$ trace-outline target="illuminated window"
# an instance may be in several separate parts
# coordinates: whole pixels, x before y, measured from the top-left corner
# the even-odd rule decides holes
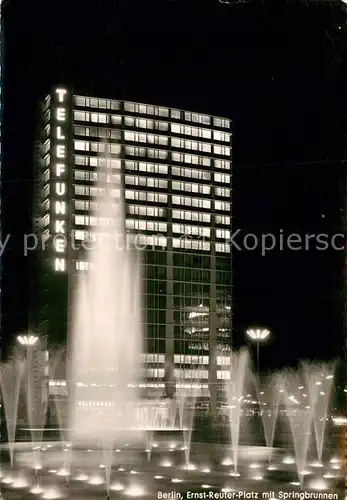
[[[210,194],[210,185],[192,183],[173,181],[172,184],[172,188],[173,190],[186,191],[195,193],[206,194]]]
[[[135,112],[135,105],[134,103],[126,102],[124,104],[124,110],[126,111]]]
[[[50,148],[50,139],[48,139],[44,142],[43,149],[43,154],[47,154]]]
[[[198,226],[193,226],[181,224],[174,224],[173,223],[172,228],[173,233],[180,234],[185,235],[183,234],[203,237],[210,237],[210,228]]]
[[[43,174],[43,182],[46,183],[49,181],[50,177],[50,170],[48,169],[47,168]]]
[[[194,198],[183,196],[172,196],[172,203],[175,205],[190,206],[198,208],[202,208],[209,209],[211,208],[211,202],[212,201],[199,198]]]
[[[230,147],[224,146],[222,146],[214,145],[214,153],[217,154],[226,156],[230,156]]]
[[[165,217],[166,214],[166,210],[162,208],[156,207],[137,205],[129,205],[128,208],[128,212],[129,214],[145,216],[158,217]]]
[[[50,185],[48,184],[44,186],[43,193],[43,197],[46,198],[49,196],[50,192]]]
[[[223,160],[215,159],[214,162],[215,168],[226,169],[230,170],[231,166],[231,162],[227,160]]]
[[[210,223],[211,217],[212,216],[208,213],[195,212],[182,210],[173,210],[172,213],[172,218],[175,219],[192,221]]]
[[[91,113],[90,116],[90,120],[91,122],[102,123],[107,123],[107,114],[95,113]]]
[[[74,149],[80,151],[89,151],[89,142],[84,141],[80,141],[76,140],[74,142]]]
[[[168,153],[168,151],[159,150],[155,149],[148,149],[147,152],[147,154],[150,158],[167,159]]]
[[[167,194],[148,192],[139,191],[125,190],[125,197],[126,199],[135,200],[145,201],[153,203],[167,203]]]
[[[84,112],[78,111],[74,111],[74,120],[77,121],[86,121],[86,113]],[[87,115],[89,115],[88,113]]]
[[[132,230],[143,231],[147,231],[166,232],[167,230],[167,223],[161,222],[149,221],[143,220],[127,219],[126,222],[126,228]]]
[[[215,246],[216,252],[223,253],[230,253],[230,245],[226,243],[216,243]]]
[[[125,146],[125,152],[127,155],[134,156],[146,156],[146,148],[129,146]]]
[[[182,118],[181,117],[181,112],[179,110],[171,109],[171,118],[178,119]]]
[[[48,226],[50,222],[50,215],[48,214],[44,216],[43,219],[43,223],[44,227]]]
[[[81,107],[85,107],[86,103],[85,97],[79,96],[74,96],[74,101],[76,105]]]
[[[192,239],[187,235],[179,238],[172,238],[173,249],[174,248],[179,248],[184,249],[202,251],[200,250],[206,251],[210,251],[210,242],[208,242],[200,240],[194,240]]]

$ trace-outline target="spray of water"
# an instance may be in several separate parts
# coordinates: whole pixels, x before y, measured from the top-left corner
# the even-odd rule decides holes
[[[6,424],[11,465],[13,468],[14,462],[14,448],[17,424],[18,406],[21,383],[25,365],[23,361],[15,359],[0,366],[0,382],[5,412]]]
[[[91,271],[80,278],[75,297],[75,306],[71,342],[72,356],[70,368],[70,378],[71,382],[69,424],[72,444],[92,448],[102,442],[106,456],[110,458],[106,466],[106,477],[110,476],[111,461],[109,450],[126,443],[143,442],[143,432],[137,418],[137,411],[139,399],[138,388],[140,373],[140,354],[142,350],[142,338],[140,292],[140,268],[138,260],[128,248],[125,233],[124,208],[121,198],[115,199],[114,193],[119,189],[119,185],[114,185],[106,175],[106,183],[99,183],[96,196],[97,214],[97,225],[92,233],[93,248],[89,251],[88,259],[91,264]]]
[[[333,374],[335,370],[335,366],[333,363],[325,364],[317,364],[307,363],[303,362],[302,368],[306,382],[309,403],[312,409],[312,413],[318,461],[321,462],[323,453],[324,442],[328,408],[330,400],[333,380]]]

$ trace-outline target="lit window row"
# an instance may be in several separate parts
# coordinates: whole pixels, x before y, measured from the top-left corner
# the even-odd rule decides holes
[[[215,210],[218,211],[230,211],[231,207],[231,204],[228,202],[215,200],[214,204],[215,206]]]
[[[229,188],[215,187],[215,195],[217,196],[224,197],[228,197],[229,199],[231,192]]]
[[[156,369],[148,368],[145,372],[147,377],[150,378],[164,378],[165,374],[165,370],[163,369]]]
[[[231,184],[230,183],[231,178],[229,174],[215,173],[214,176],[214,180],[215,182]]]
[[[214,117],[213,121],[213,125],[217,127],[226,128],[230,128],[230,120],[223,118]]]
[[[216,159],[215,158],[214,163],[215,168],[223,169],[226,170],[230,170],[231,168],[231,162],[230,160],[226,160]]]
[[[222,215],[217,215],[216,214],[215,219],[216,224],[225,225],[226,225],[230,226],[231,222],[231,220],[230,216]]]
[[[64,380],[56,380],[52,379],[50,380],[49,381],[49,386],[52,387],[66,387],[67,385],[66,381]]]
[[[177,248],[182,249],[210,251],[210,242],[207,242],[199,240],[192,240],[186,237],[182,238],[173,238],[172,241],[173,248]]]
[[[182,196],[172,196],[172,201],[173,205],[187,206],[191,206],[197,208],[211,209],[211,201],[209,200],[198,198],[194,198]]]
[[[75,155],[75,165],[84,166],[88,166],[106,168],[112,168],[119,170],[121,167],[121,160],[116,158],[93,157]]]
[[[126,228],[130,230],[150,231],[165,232],[167,231],[167,223],[141,220],[127,219],[126,222]]]
[[[209,185],[205,184],[201,184],[191,183],[186,182],[172,181],[172,189],[175,191],[185,191],[194,193],[205,194],[210,194],[211,189]]]
[[[210,116],[196,113],[188,112],[184,112],[184,116],[185,120],[194,122],[195,123],[203,124],[206,125],[210,125],[211,121],[211,117]]]
[[[197,165],[210,166],[211,164],[211,159],[207,157],[188,154],[183,154],[175,152],[172,152],[172,160],[180,163],[184,163]]]
[[[44,129],[44,138],[46,139],[50,134],[51,128],[50,124],[47,124]]]
[[[78,151],[88,151],[102,153],[120,154],[121,150],[121,146],[118,144],[107,144],[100,142],[94,142],[82,141],[74,140],[74,149]]]
[[[171,124],[171,132],[176,133],[182,135],[187,135],[195,137],[199,137],[207,139],[211,139],[212,137],[212,133],[210,129],[200,128],[193,127],[189,126],[175,124]]]
[[[170,125],[166,122],[157,121],[141,118],[129,117],[131,116],[125,116],[124,118],[124,122],[125,126],[141,128],[148,129],[153,129],[155,128],[161,131],[168,131]]]
[[[133,215],[137,215],[155,217],[165,217],[166,213],[166,210],[162,208],[156,207],[147,206],[135,205],[129,205],[128,208],[128,213]]]
[[[92,127],[86,127],[78,125],[74,125],[74,134],[77,135],[82,136],[99,138],[117,140],[121,140],[121,134],[120,130],[116,129],[112,129]]]
[[[159,150],[141,147],[139,147],[125,146],[125,152],[127,155],[134,156],[143,156],[141,157],[147,156],[151,158],[166,159],[167,159],[168,155],[168,152],[163,150]]]
[[[172,218],[175,219],[193,221],[210,223],[211,217],[212,216],[208,213],[194,212],[182,210],[173,210],[172,213]]]
[[[160,135],[150,134],[141,133],[125,131],[124,134],[124,138],[126,141],[139,142],[158,145],[167,146],[168,144],[168,137]]]
[[[74,190],[75,194],[79,196],[83,196],[96,197],[98,193],[98,189],[100,195],[105,195],[106,191],[106,190],[102,188],[98,188],[94,186],[93,186],[74,185]],[[120,196],[120,190],[118,189],[111,189],[111,195],[115,198],[119,198]]]
[[[134,200],[145,201],[153,203],[167,203],[167,194],[156,193],[150,192],[134,191],[130,190],[126,190],[125,193],[125,198],[129,200]]]
[[[145,177],[130,175],[126,175],[125,178],[125,184],[139,186],[155,188],[167,189],[168,180],[155,178]]]
[[[78,111],[74,111],[74,120],[77,121],[81,121],[97,123],[104,123],[104,124],[108,123],[108,115],[103,113],[93,113]]]
[[[175,354],[174,357],[174,363],[177,364],[202,365],[209,365],[209,356],[207,356]],[[216,360],[217,366],[225,366],[230,365],[230,356],[217,356]]]
[[[215,245],[216,252],[223,253],[230,253],[230,246],[229,244],[217,243]]]
[[[167,165],[157,164],[142,162],[137,162],[129,160],[125,160],[125,168],[130,169],[128,170],[140,171],[150,173],[168,174],[168,167]]]
[[[159,247],[166,248],[167,246],[167,238],[163,236],[159,235],[147,235],[139,234],[137,235],[133,235],[132,238],[136,245],[140,245],[146,247]]]
[[[127,111],[135,113],[142,114],[155,115],[163,117],[169,117],[169,110],[170,109],[161,107],[136,103],[128,102],[124,102],[124,110]]]
[[[198,151],[202,152],[211,153],[212,149],[212,144],[188,140],[173,138],[171,140],[171,146],[174,148],[181,148]],[[216,146],[214,147],[219,147],[220,149],[220,146]]]
[[[211,178],[211,173],[203,170],[195,169],[180,167],[173,166],[172,169],[172,175],[175,176],[185,177],[197,179],[202,180],[210,180]]]
[[[176,355],[178,354],[174,355],[174,363],[177,364],[196,364],[200,365],[203,364],[208,365],[209,363],[209,356],[188,355]]]
[[[116,110],[120,109],[120,102],[118,101],[107,99],[85,97],[83,96],[74,96],[74,102],[77,106],[84,107],[89,107],[101,109],[107,109]]]
[[[74,172],[74,177],[76,180],[85,181],[90,181],[95,182],[99,181],[104,182],[113,182],[120,183],[121,181],[121,175],[119,174],[114,174],[110,175],[102,172],[96,172],[76,170]]]
[[[231,376],[230,371],[225,371],[217,370],[217,379],[222,380],[230,380]]]
[[[97,208],[97,202],[93,201],[75,200],[74,204],[75,210],[82,211],[88,211],[95,212]]]
[[[172,230],[174,234],[191,235],[201,237],[210,237],[210,228],[206,227],[197,226],[193,226],[181,224],[173,224],[172,226]]]
[[[216,229],[216,237],[220,239],[230,239],[230,230],[220,229]]]

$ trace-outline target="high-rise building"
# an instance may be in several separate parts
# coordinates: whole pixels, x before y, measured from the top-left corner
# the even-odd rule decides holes
[[[170,378],[184,377],[189,387],[196,387],[216,405],[220,386],[229,375],[228,369],[232,322],[231,297],[231,251],[230,244],[231,220],[231,123],[229,119],[160,106],[117,100],[76,95],[68,88],[59,85],[45,99],[42,111],[42,132],[38,174],[41,181],[37,202],[39,227],[38,242],[41,252],[35,325],[53,342],[65,342],[68,326],[68,291],[76,275],[91,267],[84,249],[88,247],[89,228],[96,223],[95,210],[96,181],[107,181],[105,166],[112,181],[121,182],[125,202],[126,230],[137,235],[143,245],[144,305],[144,328],[148,390],[158,388],[174,391],[174,384],[167,383]],[[67,235],[72,243],[64,247],[59,238]],[[29,249],[37,244],[32,236],[28,241]]]

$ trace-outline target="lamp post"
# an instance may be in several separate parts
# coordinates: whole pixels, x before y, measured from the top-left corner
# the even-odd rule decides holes
[[[252,341],[256,342],[256,362],[257,374],[259,378],[259,348],[260,342],[264,341],[268,338],[270,334],[270,330],[266,328],[262,327],[258,327],[254,328],[247,328],[246,330],[246,334]]]

